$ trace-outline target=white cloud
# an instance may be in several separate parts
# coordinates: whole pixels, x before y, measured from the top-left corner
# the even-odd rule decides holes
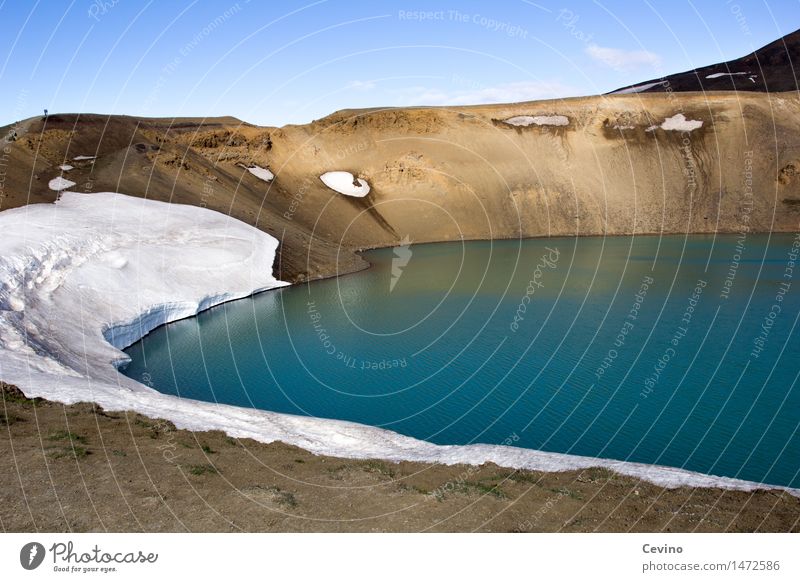
[[[660,65],[661,59],[659,55],[645,50],[635,51],[629,51],[590,44],[586,49],[586,53],[594,60],[602,64],[618,71],[624,72],[643,67],[656,67]]]
[[[409,106],[414,105],[462,105],[496,103],[504,103],[537,100],[570,96],[576,94],[576,90],[556,81],[527,81],[509,83],[492,86],[471,87],[464,89],[437,89],[425,87],[410,87],[394,93],[400,100],[399,105]]]

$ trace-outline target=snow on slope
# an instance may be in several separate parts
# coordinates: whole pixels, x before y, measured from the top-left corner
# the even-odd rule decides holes
[[[260,290],[286,285],[271,275],[278,242],[272,237],[230,217],[203,208],[163,203],[111,193],[87,194],[65,192],[56,204],[38,204],[0,212],[0,327],[0,379],[17,385],[26,395],[66,403],[93,401],[110,410],[129,410],[172,421],[177,427],[195,430],[223,430],[231,436],[269,442],[280,440],[316,453],[342,457],[475,464],[490,462],[507,467],[559,471],[600,466],[666,486],[713,486],[749,490],[765,487],[756,483],[705,475],[673,468],[575,456],[496,445],[441,446],[351,422],[288,415],[178,398],[160,393],[120,374],[115,366],[126,359],[120,350],[162,323],[192,315],[203,309]]]
[[[663,129],[670,131],[677,131],[688,132],[700,128],[703,124],[703,122],[699,120],[687,120],[684,114],[680,113],[665,119],[663,123],[659,126]]]
[[[660,81],[656,81],[658,82],[647,83],[640,85],[625,88],[614,91],[609,94],[631,94],[646,91],[651,88],[663,83]]]
[[[247,168],[249,172],[258,178],[264,181],[269,182],[274,179],[274,174],[268,169],[257,166],[252,166]]]
[[[51,190],[58,191],[64,190],[70,188],[76,184],[75,182],[71,181],[59,176],[49,181],[48,186]]]
[[[719,72],[720,73],[715,73],[707,75],[706,75],[705,79],[713,79],[720,78],[726,76],[747,75],[750,73],[744,72],[737,72],[733,73]]]
[[[370,186],[366,181],[360,178],[357,179],[349,172],[341,171],[333,171],[323,174],[320,178],[324,184],[335,191],[344,195],[355,197],[364,197],[370,192]],[[356,187],[356,180],[358,185]]]
[[[526,127],[532,125],[545,126],[543,125],[554,126],[566,126],[569,124],[569,120],[566,116],[560,115],[543,115],[533,116],[523,115],[509,118],[504,120],[504,123],[515,126]]]

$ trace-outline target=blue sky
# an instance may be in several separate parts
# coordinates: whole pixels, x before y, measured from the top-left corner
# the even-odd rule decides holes
[[[545,0],[352,2],[340,0],[305,2],[240,0],[155,2],[124,0],[0,0],[0,126],[39,113],[46,107],[52,112],[86,112],[157,116],[201,116],[232,115],[263,126],[306,122],[345,107],[440,105],[512,101],[602,93],[638,81],[740,56],[800,27],[800,0],[666,0],[581,2]]]

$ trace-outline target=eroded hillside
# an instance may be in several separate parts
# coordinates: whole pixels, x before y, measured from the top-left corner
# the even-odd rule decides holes
[[[56,194],[47,184],[59,175],[77,184],[70,189],[84,192],[115,191],[157,199],[205,206],[234,216],[274,235],[281,241],[279,277],[294,281],[358,269],[364,264],[352,251],[362,248],[391,245],[406,237],[416,242],[534,236],[798,230],[800,216],[800,101],[797,94],[713,93],[608,95],[604,96],[492,106],[341,111],[307,125],[272,128],[252,126],[232,118],[163,120],[87,115],[56,115],[4,129],[8,137],[2,208],[55,200]],[[362,199],[337,193],[319,180],[323,172],[346,171],[370,184],[370,193]],[[268,182],[246,169],[255,166],[271,170],[275,178]]]

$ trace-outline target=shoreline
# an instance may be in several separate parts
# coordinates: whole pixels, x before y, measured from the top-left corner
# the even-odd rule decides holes
[[[690,486],[702,488],[717,488],[735,491],[784,491],[800,499],[800,488],[785,486],[697,472],[678,467],[613,459],[602,457],[591,457],[501,445],[474,443],[463,445],[437,445],[389,430],[359,423],[331,418],[309,417],[258,409],[248,409],[236,406],[217,404],[221,406],[292,417],[315,419],[322,423],[342,423],[389,433],[403,439],[411,439],[434,447],[461,448],[482,447],[520,450],[520,461],[506,460],[501,456],[474,460],[463,458],[454,463],[409,455],[401,457],[376,457],[342,456],[343,459],[366,460],[372,459],[395,462],[431,462],[445,465],[462,464],[477,466],[487,462],[496,463],[499,467],[520,470],[563,472],[593,468],[610,470],[620,475],[635,478],[640,478],[655,485],[668,488]],[[287,285],[292,287],[364,272],[372,268],[373,264],[364,257],[363,253],[393,247],[389,245],[356,250],[367,265],[362,268],[335,275],[331,275]],[[424,245],[456,244],[470,242],[484,242],[520,240],[567,239],[580,238],[576,236],[559,235],[552,237],[528,237],[517,239],[474,239],[458,241],[442,241],[418,243]],[[671,234],[651,233],[635,236],[707,236],[736,236],[734,232],[717,233],[699,233]],[[766,236],[792,234],[787,232],[760,232],[751,234]],[[631,237],[635,235],[614,234],[610,235],[586,235],[593,238],[604,237]],[[330,452],[305,449],[316,455],[326,455]],[[303,447],[294,441],[279,439],[285,444]],[[533,464],[526,464],[525,451],[534,459]],[[185,401],[205,404],[209,402],[180,398]],[[271,289],[253,292],[250,297],[272,290]],[[276,441],[264,441],[256,437],[250,437],[266,444]],[[210,430],[226,430],[219,427],[209,427]],[[125,347],[142,340],[144,335]]]

